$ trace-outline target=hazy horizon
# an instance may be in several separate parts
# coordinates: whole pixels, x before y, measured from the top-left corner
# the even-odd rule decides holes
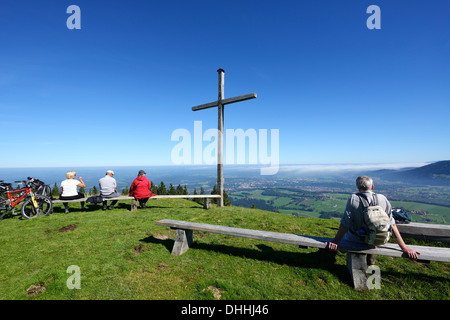
[[[17,181],[32,177],[42,180],[47,184],[59,183],[65,179],[65,172],[72,170],[76,171],[77,178],[81,176],[89,187],[98,184],[98,180],[109,170],[115,171],[115,177],[120,188],[130,184],[137,175],[139,170],[145,170],[149,179],[156,183],[161,182],[179,184],[194,184],[199,181],[215,182],[217,172],[217,165],[146,165],[141,166],[93,166],[37,167],[0,168],[0,179],[9,182]],[[224,179],[234,178],[275,179],[302,178],[307,177],[319,177],[324,175],[369,174],[373,171],[387,169],[398,170],[423,166],[430,163],[410,162],[412,163],[346,164],[312,164],[280,165],[278,172],[273,175],[260,175],[261,165],[224,165]]]
[[[316,171],[322,170],[329,171],[333,171],[359,169],[371,170],[384,169],[400,169],[410,167],[418,167],[446,160],[435,160],[437,161],[417,162],[367,163],[288,163],[279,165],[280,169],[294,169]],[[68,165],[46,166],[29,166],[7,167],[0,167],[0,169],[30,169],[67,168],[111,168],[150,167],[175,168],[183,168],[190,167],[198,169],[216,167],[216,164],[209,165],[203,164],[191,164],[187,165],[167,164],[150,164],[136,165],[94,165],[90,166],[84,165]],[[249,169],[265,167],[265,165],[243,164],[224,164],[224,167],[242,169],[250,168]]]

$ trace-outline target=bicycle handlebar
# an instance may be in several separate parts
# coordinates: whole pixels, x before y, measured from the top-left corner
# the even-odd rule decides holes
[[[40,181],[40,180],[35,178],[27,177],[27,180],[24,180],[14,181],[14,183],[29,185],[34,184],[34,185],[45,184],[44,182]],[[3,182],[3,180],[0,180],[0,182]]]

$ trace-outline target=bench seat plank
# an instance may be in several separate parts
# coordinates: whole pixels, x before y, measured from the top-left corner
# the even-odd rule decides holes
[[[157,195],[150,198],[151,199],[167,199],[188,198],[210,198],[208,199],[215,198],[220,198],[220,195]],[[132,198],[131,196],[130,198]]]
[[[193,198],[205,198],[207,199],[220,198],[220,195],[157,195],[149,198],[150,199],[175,199],[184,198],[188,199]],[[88,198],[79,198],[81,199],[69,200],[64,200],[56,199],[52,200],[53,203],[78,202],[86,202]],[[118,196],[120,197],[108,198],[103,198],[106,200],[133,200],[136,198],[129,196]]]
[[[86,202],[87,200],[87,198],[79,198],[81,199],[69,200],[64,200],[56,199],[52,199],[52,202],[53,204],[58,203],[64,203],[81,202]]]
[[[221,234],[263,240],[286,243],[290,244],[314,247],[325,247],[324,243],[313,237],[307,237],[290,234],[258,230],[246,229],[199,223],[166,219],[155,222],[157,225],[166,226],[177,229],[202,231]]]
[[[207,199],[215,199],[220,198],[220,196],[215,194],[207,195],[209,194],[205,195],[158,195],[148,198],[151,199],[192,199],[196,198]],[[74,202],[86,202],[88,198],[81,198],[79,199],[71,200],[67,200],[53,199],[52,201],[53,203]],[[109,198],[103,198],[106,200],[135,200],[134,197],[126,196],[119,196],[121,197]]]
[[[433,240],[437,241],[450,242],[450,225],[433,224],[425,223],[409,223],[407,224],[397,224],[397,227],[403,237],[408,238],[415,238],[427,240]]]
[[[304,247],[320,248],[324,249],[326,246],[325,242],[333,240],[331,238],[317,237],[265,231],[238,228],[183,221],[166,219],[155,222],[156,225],[165,226],[182,230],[192,230],[215,233],[248,238],[298,245]],[[341,252],[351,252],[363,254],[371,254],[395,257],[407,257],[397,244],[388,243],[384,245],[376,247],[370,247],[366,245],[358,245],[357,243],[341,241],[338,248]],[[450,262],[450,249],[439,247],[415,246],[411,245],[407,247],[420,252],[420,260]]]

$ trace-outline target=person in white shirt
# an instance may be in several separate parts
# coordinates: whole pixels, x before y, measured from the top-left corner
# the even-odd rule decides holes
[[[70,171],[65,174],[67,179],[61,182],[60,192],[61,190],[60,200],[73,200],[78,199],[85,198],[85,194],[78,192],[77,187],[85,188],[86,186],[81,177],[77,180],[75,179],[76,173],[75,171]],[[65,209],[65,213],[69,213],[68,202],[63,202]],[[84,204],[85,204],[84,200],[81,204],[81,210],[85,212]]]

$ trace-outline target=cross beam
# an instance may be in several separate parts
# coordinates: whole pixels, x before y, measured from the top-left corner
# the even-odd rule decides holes
[[[230,98],[222,100],[222,105],[225,105],[233,103],[238,102],[244,101],[252,99],[257,98],[257,94],[255,93],[249,93],[251,94],[247,94]],[[196,111],[210,108],[214,107],[218,107],[219,101],[215,101],[209,103],[200,105],[193,107],[192,106],[192,111]]]
[[[217,190],[220,197],[219,202],[219,206],[223,208],[223,181],[224,183],[223,174],[223,142],[224,120],[224,105],[235,103],[248,100],[253,99],[257,97],[256,93],[252,93],[234,97],[226,99],[224,99],[224,69],[218,69],[217,71],[219,75],[218,100],[213,102],[192,107],[192,111],[197,111],[215,107],[218,107],[218,133],[217,162]]]

